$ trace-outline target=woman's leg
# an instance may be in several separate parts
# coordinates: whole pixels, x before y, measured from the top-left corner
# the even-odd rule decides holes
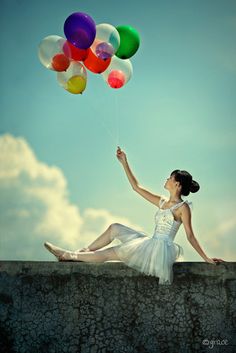
[[[63,261],[70,260],[75,261],[92,262],[99,263],[109,261],[121,261],[114,250],[114,247],[113,247],[102,250],[100,250],[88,252],[79,252],[67,251],[65,252],[61,251],[57,251],[57,255],[60,260]]]
[[[111,243],[113,239],[112,240],[112,235],[114,231],[117,224],[115,222],[108,227],[104,233],[103,233],[94,241],[86,248],[80,249],[82,250],[76,250],[79,251],[83,252],[94,251],[100,249]]]
[[[63,261],[70,260],[75,261],[96,262],[100,262],[116,260],[120,261],[120,260],[113,249],[114,247],[109,248],[101,250],[97,250],[101,247],[103,247],[111,243],[114,238],[115,234],[119,232],[119,228],[120,224],[114,223],[109,226],[107,230],[94,241],[87,249],[87,251],[78,251],[80,250],[73,251],[69,251],[58,247],[48,242],[44,243],[45,247],[58,258],[59,261]]]

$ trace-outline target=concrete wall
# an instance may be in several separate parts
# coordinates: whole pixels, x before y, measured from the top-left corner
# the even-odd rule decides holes
[[[158,285],[158,278],[145,276],[119,262],[109,262],[101,264],[66,262],[35,262],[5,261],[0,263],[0,352],[35,353],[149,353],[166,353],[217,352],[236,353],[236,263],[226,263],[215,266],[202,262],[180,262],[174,264],[174,283],[170,286]]]

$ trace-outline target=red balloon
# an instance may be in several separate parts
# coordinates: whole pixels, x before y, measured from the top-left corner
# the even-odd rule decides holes
[[[112,70],[108,76],[108,77],[107,81],[110,86],[111,87],[117,89],[122,87],[125,83],[125,76],[123,72],[119,70]]]
[[[76,61],[84,61],[88,55],[88,49],[80,49],[76,47],[68,41],[67,40],[63,47],[63,51],[64,53],[67,57]]]
[[[105,71],[109,65],[111,61],[111,58],[109,58],[105,60],[103,60],[97,57],[89,47],[88,51],[88,55],[86,59],[84,60],[84,64],[88,70],[92,71],[92,72],[100,74],[101,73]]]
[[[70,64],[70,60],[63,54],[57,54],[53,56],[51,64],[53,69],[58,72],[66,71]]]

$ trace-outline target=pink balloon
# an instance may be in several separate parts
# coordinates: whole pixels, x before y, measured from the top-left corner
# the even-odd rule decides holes
[[[125,83],[125,76],[123,72],[119,70],[112,70],[108,76],[108,77],[107,81],[111,88],[117,89],[122,87]]]

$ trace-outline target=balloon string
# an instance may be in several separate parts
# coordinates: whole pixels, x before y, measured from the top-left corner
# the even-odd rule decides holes
[[[119,146],[120,142],[120,137],[119,124],[118,109],[118,98],[116,92],[115,93],[115,111],[116,127],[116,134],[117,142],[117,146]]]
[[[116,140],[113,134],[109,128],[107,127],[102,118],[100,119],[102,120],[98,122],[102,123],[103,127],[105,128],[107,132],[110,136],[112,140],[116,142]]]
[[[117,141],[114,135],[111,131],[107,126],[105,123],[105,122],[101,116],[100,119],[95,120],[100,123],[99,124],[103,126],[105,129],[108,135],[111,137],[112,141],[115,141],[116,144]],[[93,109],[96,117],[97,114],[97,112],[95,108],[95,107],[91,101],[91,103],[90,105]]]

